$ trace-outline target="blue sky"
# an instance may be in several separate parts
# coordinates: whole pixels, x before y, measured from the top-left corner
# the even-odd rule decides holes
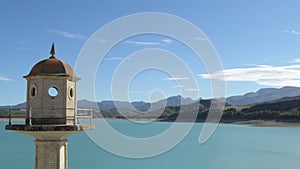
[[[226,96],[241,94],[267,87],[300,86],[300,13],[299,9],[300,1],[294,0],[281,1],[277,0],[231,0],[221,1],[213,0],[209,1],[193,0],[189,1],[175,0],[143,0],[135,1],[131,0],[73,1],[12,1],[2,1],[0,8],[1,23],[0,28],[0,54],[1,58],[0,75],[0,105],[15,104],[25,101],[26,87],[26,80],[21,77],[26,75],[35,63],[48,57],[51,43],[55,42],[58,58],[65,61],[74,67],[78,56],[84,44],[92,34],[106,24],[120,17],[136,13],[147,12],[160,12],[172,14],[187,20],[199,28],[211,41],[218,53],[223,65],[226,82]],[[100,65],[95,79],[96,97],[98,101],[111,99],[110,86],[112,76],[115,70],[122,60],[135,51],[150,48],[158,48],[167,50],[177,55],[189,66],[196,78],[198,89],[183,89],[192,92],[199,92],[200,97],[207,98],[212,97],[209,78],[220,79],[219,72],[209,76],[201,62],[197,60],[193,53],[179,42],[171,38],[158,35],[141,35],[126,39],[111,50]],[[184,80],[185,77],[177,77],[172,79],[168,74],[155,70],[150,70],[139,73],[131,82],[129,90],[129,100],[135,100],[154,101],[164,97],[180,94],[180,88],[175,80]],[[79,90],[79,99],[91,97],[84,95],[84,90]],[[161,90],[161,93],[150,98],[149,92],[156,92]]]

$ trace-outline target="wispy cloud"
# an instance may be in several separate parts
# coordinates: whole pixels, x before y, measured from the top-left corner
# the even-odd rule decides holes
[[[59,30],[47,30],[47,32],[52,33],[54,33],[65,38],[76,39],[84,40],[86,39],[83,35],[77,34],[72,33]]]
[[[189,88],[185,89],[185,91],[192,92],[196,92],[200,90],[201,89],[195,88]]]
[[[296,35],[300,35],[300,32],[295,30],[285,30],[282,32],[286,33],[290,33]]]
[[[19,42],[18,40],[18,44],[20,44],[17,46],[20,46],[16,48],[19,50],[28,51],[32,51],[35,49],[27,46],[31,46],[25,41],[20,40]]]
[[[203,37],[189,37],[186,39],[193,40],[205,41],[209,40],[207,38]]]
[[[182,85],[174,85],[171,87],[175,88],[179,88],[182,89],[187,92],[196,92],[201,90],[198,88],[187,88]]]
[[[22,50],[29,51],[33,51],[34,49],[33,48],[25,47],[20,47],[17,49]]]
[[[125,43],[136,45],[160,45],[160,43],[158,42],[142,41],[125,41]]]
[[[186,77],[168,77],[170,78],[165,78],[162,80],[174,81],[187,80],[190,78]]]
[[[183,85],[173,85],[172,88],[183,88]]]
[[[173,42],[171,39],[162,39],[162,42],[166,44],[169,44]]]
[[[110,58],[104,58],[104,60],[109,61],[122,61],[124,59],[121,57],[112,57]]]
[[[135,58],[133,57],[107,57],[109,58],[104,58],[105,61],[116,61],[129,60],[135,60]]]
[[[292,30],[291,33],[296,35],[300,35],[300,32],[298,32],[294,30]]]
[[[0,81],[11,81],[11,79],[4,77],[0,77]]]
[[[296,58],[292,59],[292,61],[290,62],[300,63],[300,58]]]
[[[241,68],[225,69],[226,70],[216,72],[212,74],[199,74],[198,76],[201,78],[210,79],[214,79],[230,81],[251,82],[253,82],[260,85],[280,87],[285,86],[300,86],[300,64],[295,64],[297,65],[281,66],[263,65],[259,65],[252,67],[245,68]]]
[[[167,38],[163,39],[162,39],[159,41],[154,42],[156,41],[134,41],[130,40],[124,42],[126,43],[136,45],[164,45],[169,44],[173,42],[173,40]]]

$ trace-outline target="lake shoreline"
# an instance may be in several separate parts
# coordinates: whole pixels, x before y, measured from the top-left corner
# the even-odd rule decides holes
[[[300,127],[300,123],[298,122],[280,122],[272,120],[249,120],[245,121],[221,121],[220,124],[231,124],[244,125],[248,125],[256,127]],[[159,122],[173,122],[175,121],[162,119],[144,118],[131,118],[127,119],[123,118],[95,118],[92,120],[105,120],[103,119],[110,120],[125,120],[140,121]],[[14,121],[25,121],[25,119],[23,118],[14,118],[11,120],[13,124]],[[0,122],[9,122],[9,119],[7,118],[0,118]],[[194,123],[203,123],[206,121],[197,121]],[[181,121],[184,122],[191,122],[189,121]]]
[[[231,123],[229,124],[233,124],[248,125],[260,127],[300,127],[300,123],[298,122],[281,122],[275,121],[269,120],[271,121],[263,120],[251,120],[247,121],[239,121]]]

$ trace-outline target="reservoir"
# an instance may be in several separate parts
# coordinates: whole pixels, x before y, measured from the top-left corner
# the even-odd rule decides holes
[[[82,133],[69,137],[69,169],[291,169],[300,168],[300,128],[268,127],[255,127],[247,125],[220,124],[213,136],[204,144],[199,144],[198,139],[203,123],[196,123],[188,135],[176,146],[170,150],[164,153],[154,157],[137,159],[123,157],[112,154],[99,146],[90,139],[86,133]],[[34,169],[34,157],[35,151],[32,137],[14,132],[3,130],[7,122],[0,122],[0,168],[19,169]],[[112,120],[108,122],[114,129],[128,136],[141,138],[154,136],[166,130],[173,123],[169,122],[136,123],[124,120]],[[95,120],[96,130],[100,132],[106,132],[96,127],[99,120]]]

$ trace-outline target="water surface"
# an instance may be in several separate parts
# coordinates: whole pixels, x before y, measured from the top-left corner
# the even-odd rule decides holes
[[[202,124],[197,123],[187,137],[173,149],[161,155],[144,159],[133,159],[116,156],[102,149],[90,140],[85,133],[82,133],[69,137],[69,169],[293,169],[300,168],[300,128],[257,127],[253,127],[245,125],[241,125],[221,124],[214,135],[204,144],[199,144],[198,139]],[[0,168],[19,169],[34,169],[34,145],[32,137],[14,132],[4,130],[6,122],[0,122]],[[155,135],[163,131],[172,124],[168,122],[157,122],[149,124],[138,124],[122,120],[116,120],[109,123],[117,130],[127,135],[138,137],[147,137]]]

